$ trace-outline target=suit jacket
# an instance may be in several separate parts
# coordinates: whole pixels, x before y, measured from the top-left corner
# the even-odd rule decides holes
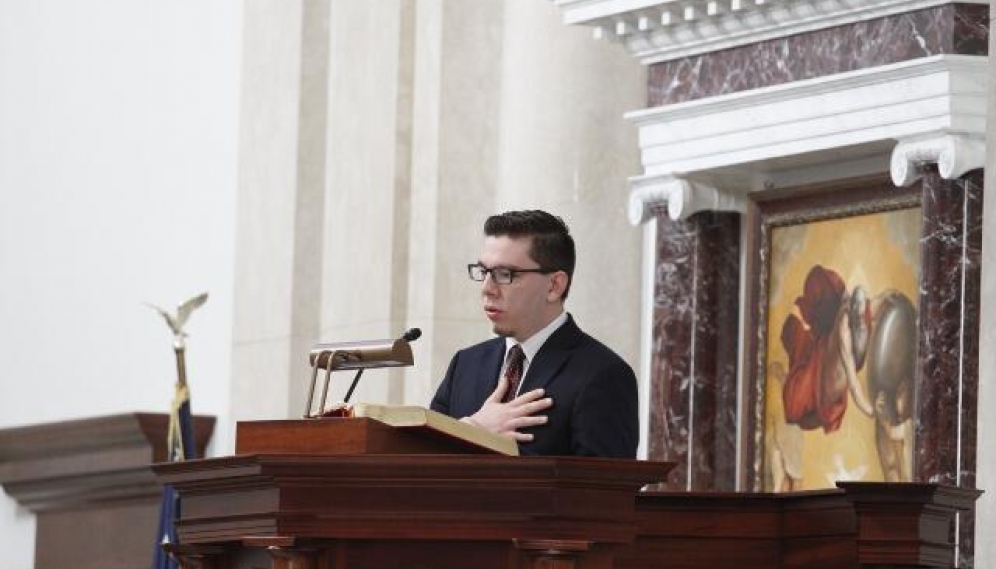
[[[548,418],[547,424],[520,430],[535,435],[532,442],[518,444],[522,455],[578,455],[635,458],[639,435],[636,377],[630,366],[610,349],[580,330],[570,315],[567,321],[548,338],[529,365],[520,393],[542,387],[554,405],[545,412]],[[505,339],[500,337],[461,350],[455,354],[431,404],[433,410],[458,418],[473,415],[496,388],[505,353]]]

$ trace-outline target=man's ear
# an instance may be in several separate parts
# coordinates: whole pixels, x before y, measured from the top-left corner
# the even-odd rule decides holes
[[[554,273],[553,272],[548,291],[548,300],[552,302],[555,301],[562,301],[569,282],[569,278],[566,272],[562,271],[558,271]]]

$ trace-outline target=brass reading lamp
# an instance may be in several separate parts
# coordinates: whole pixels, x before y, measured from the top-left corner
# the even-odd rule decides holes
[[[342,402],[347,404],[365,368],[400,367],[413,365],[413,357],[410,344],[421,336],[421,329],[411,328],[401,338],[367,341],[317,344],[311,348],[309,357],[312,368],[312,374],[309,392],[303,418],[318,418],[324,415],[332,371],[345,370],[356,370],[357,372]],[[325,370],[322,393],[317,412],[313,411],[314,397],[320,368]]]

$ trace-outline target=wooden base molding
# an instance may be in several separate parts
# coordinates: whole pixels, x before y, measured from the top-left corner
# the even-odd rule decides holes
[[[954,546],[950,538],[955,513],[971,508],[980,491],[928,484],[842,483],[836,489],[785,494],[698,492],[640,492],[642,486],[665,478],[670,463],[576,458],[431,455],[320,456],[252,455],[155,466],[162,481],[174,485],[184,499],[183,515],[178,524],[179,537],[191,553],[206,546],[218,547],[213,565],[184,564],[184,568],[363,569],[369,568],[600,569],[684,568],[691,569],[784,569],[953,566]]]

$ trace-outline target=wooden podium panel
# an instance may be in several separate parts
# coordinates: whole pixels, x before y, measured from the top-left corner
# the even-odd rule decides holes
[[[953,522],[956,511],[970,509],[980,491],[928,484],[840,483],[838,489],[788,494],[640,492],[641,487],[662,480],[673,464],[626,460],[566,457],[511,457],[499,455],[362,454],[376,434],[362,446],[346,440],[341,447],[289,445],[290,451],[314,451],[318,454],[251,454],[154,466],[161,483],[174,485],[184,502],[177,526],[181,545],[170,548],[186,569],[541,569],[831,569],[951,567],[954,561]],[[273,446],[259,442],[236,444],[241,452]],[[386,448],[404,448],[403,439],[395,440]],[[356,429],[378,429],[357,421]]]
[[[841,482],[838,489],[790,493],[648,492],[637,498],[637,536],[633,545],[619,550],[614,566],[620,569],[667,567],[671,569],[826,569],[954,567],[954,544],[951,540],[955,512],[971,509],[981,491],[934,484]]]
[[[625,460],[484,456],[261,456],[257,455],[155,466],[163,482],[173,483],[185,500],[178,528],[183,545],[173,550],[189,569],[368,569],[550,568],[577,569],[832,569],[953,567],[954,549],[950,538],[955,511],[970,509],[980,491],[925,484],[842,483],[839,489],[788,494],[635,492],[644,482],[661,477],[670,465]]]
[[[271,567],[291,569],[403,567],[444,569],[481,568],[570,567],[564,562],[592,569],[612,567],[610,551],[635,539],[635,494],[643,486],[663,480],[672,464],[592,458],[511,457],[498,454],[452,454],[481,449],[439,431],[390,427],[372,419],[258,421],[238,424],[235,457],[156,465],[160,482],[173,485],[182,499],[182,514],[176,525],[181,545],[170,548],[185,567],[232,569]]]
[[[643,486],[663,479],[671,464],[592,458],[561,458],[454,455],[252,455],[158,465],[154,468],[163,483],[172,484],[183,500],[182,515],[176,524],[181,546],[173,550],[186,567],[219,568],[413,568],[504,568],[547,567],[551,563],[571,562],[590,569],[611,567],[610,550],[633,541],[636,527],[635,494]]]
[[[439,455],[351,455],[335,456],[253,455],[155,465],[155,470],[163,483],[172,484],[183,500],[182,516],[177,525],[180,541],[185,544],[239,543],[248,538],[342,539],[497,540],[579,540],[607,543],[631,542],[635,526],[635,493],[644,485],[663,479],[670,464],[606,459]]]
[[[330,418],[320,419],[246,421],[237,423],[236,455],[266,454],[317,455],[439,454],[491,454],[487,449],[464,440],[427,428],[396,428],[369,418]]]

